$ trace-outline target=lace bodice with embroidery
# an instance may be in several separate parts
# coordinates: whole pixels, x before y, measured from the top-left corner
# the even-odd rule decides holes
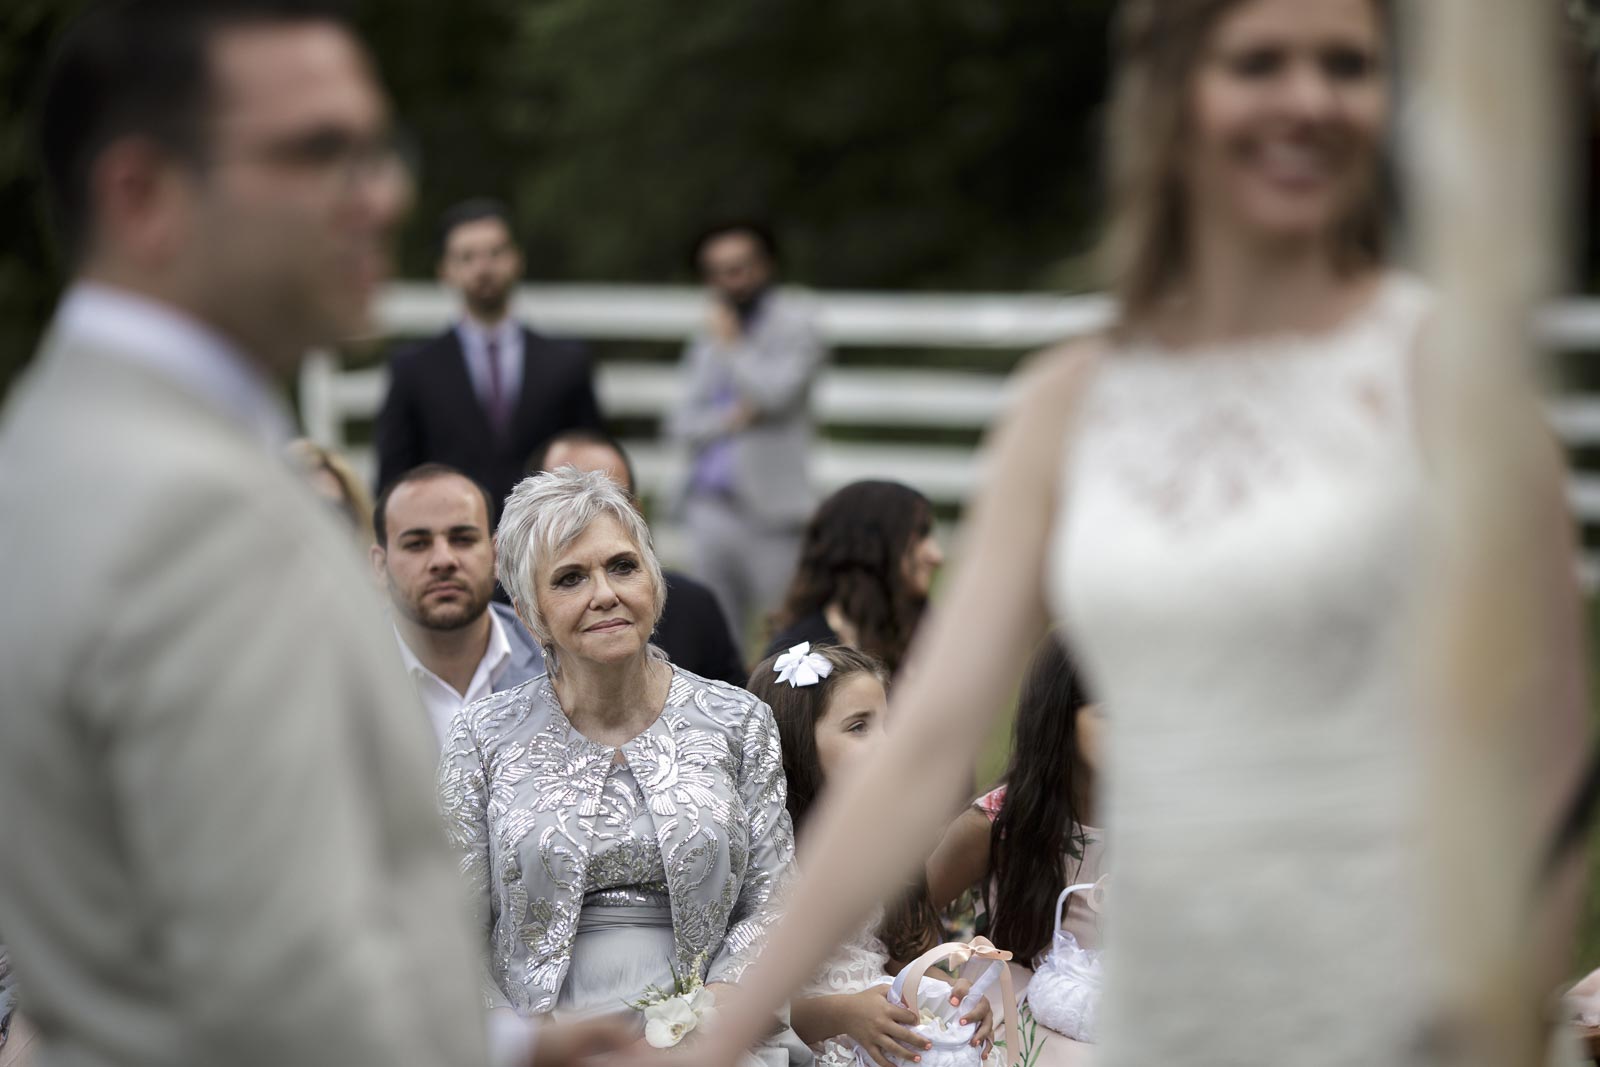
[[[1425,1001],[1416,931],[1412,780],[1418,756],[1407,692],[1408,607],[1418,565],[1414,542],[1421,483],[1409,384],[1410,354],[1427,302],[1416,283],[1394,275],[1355,317],[1325,336],[1178,353],[1131,345],[1104,358],[1090,384],[1070,438],[1050,561],[1050,596],[1110,718],[1111,738],[1103,788],[1117,853],[1115,903],[1107,918],[1104,1067],[1137,1067],[1160,1062],[1285,1067],[1413,1063]]]
[[[637,902],[642,894],[658,900],[667,896],[666,872],[647,800],[630,766],[625,761],[612,764],[599,798],[599,812],[595,819],[591,860],[585,872],[585,904],[624,905]]]

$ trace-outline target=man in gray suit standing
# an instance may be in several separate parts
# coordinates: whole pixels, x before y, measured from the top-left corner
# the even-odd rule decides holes
[[[713,590],[736,634],[742,637],[753,620],[776,607],[794,570],[802,530],[814,503],[808,468],[814,433],[810,403],[813,384],[827,357],[810,297],[774,286],[778,250],[772,234],[761,224],[738,222],[706,230],[694,247],[694,259],[709,288],[705,326],[685,350],[685,397],[669,423],[670,433],[689,450],[689,471],[680,506],[696,575]]]
[[[0,813],[0,916],[24,1009],[40,1031],[42,1061],[58,1067],[429,1067],[484,1064],[487,1049],[473,942],[433,798],[434,746],[346,535],[275,455],[289,425],[278,385],[309,348],[368,330],[367,303],[388,269],[388,241],[410,193],[390,141],[386,103],[362,47],[331,8],[310,0],[128,0],[88,15],[65,40],[45,86],[39,127],[45,176],[75,276],[40,352],[0,420],[0,542],[6,546],[10,585],[0,603]],[[569,1062],[575,1034],[551,1027],[529,1046],[526,1027],[504,1045],[505,1062]]]

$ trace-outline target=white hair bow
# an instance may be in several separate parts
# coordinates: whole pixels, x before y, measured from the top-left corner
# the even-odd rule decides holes
[[[820,653],[811,652],[809,642],[803,642],[793,646],[776,660],[774,668],[779,683],[787,682],[794,688],[814,685],[831,673],[834,665]]]

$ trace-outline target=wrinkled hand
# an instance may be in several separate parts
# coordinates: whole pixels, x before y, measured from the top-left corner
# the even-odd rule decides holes
[[[547,1022],[537,1030],[530,1067],[576,1067],[595,1056],[623,1049],[638,1038],[638,1028],[633,1013],[621,1013],[566,1023]]]
[[[985,1059],[992,1049],[994,1024],[992,1005],[987,997],[979,997],[970,1010],[964,1013],[958,1020],[959,1024],[978,1023],[978,1030],[971,1042],[971,1046],[982,1048]],[[952,984],[951,1006],[958,1007],[971,991],[972,980],[963,978]]]
[[[895,1059],[920,1059],[920,1053],[932,1047],[931,1043],[910,1029],[919,1022],[918,1014],[902,1005],[889,1000],[889,985],[881,985],[841,998],[843,1032],[857,1042],[873,1062],[881,1067],[896,1067]]]
[[[724,1031],[717,1018],[709,1019],[704,1030],[699,1029],[688,1035],[685,1041],[673,1048],[659,1049],[652,1046],[634,1029],[636,1040],[604,1050],[610,1054],[594,1061],[594,1067],[736,1067],[743,1054],[743,1049],[720,1039]],[[735,989],[723,981],[704,985],[720,1013]]]

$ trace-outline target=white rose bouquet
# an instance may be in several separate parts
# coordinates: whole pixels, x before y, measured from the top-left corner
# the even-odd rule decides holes
[[[703,960],[696,960],[688,978],[675,974],[671,989],[652,987],[629,1006],[643,1014],[645,1021],[645,1037],[648,1044],[657,1049],[675,1048],[692,1031],[709,1029],[715,1019],[714,996],[699,977]]]

